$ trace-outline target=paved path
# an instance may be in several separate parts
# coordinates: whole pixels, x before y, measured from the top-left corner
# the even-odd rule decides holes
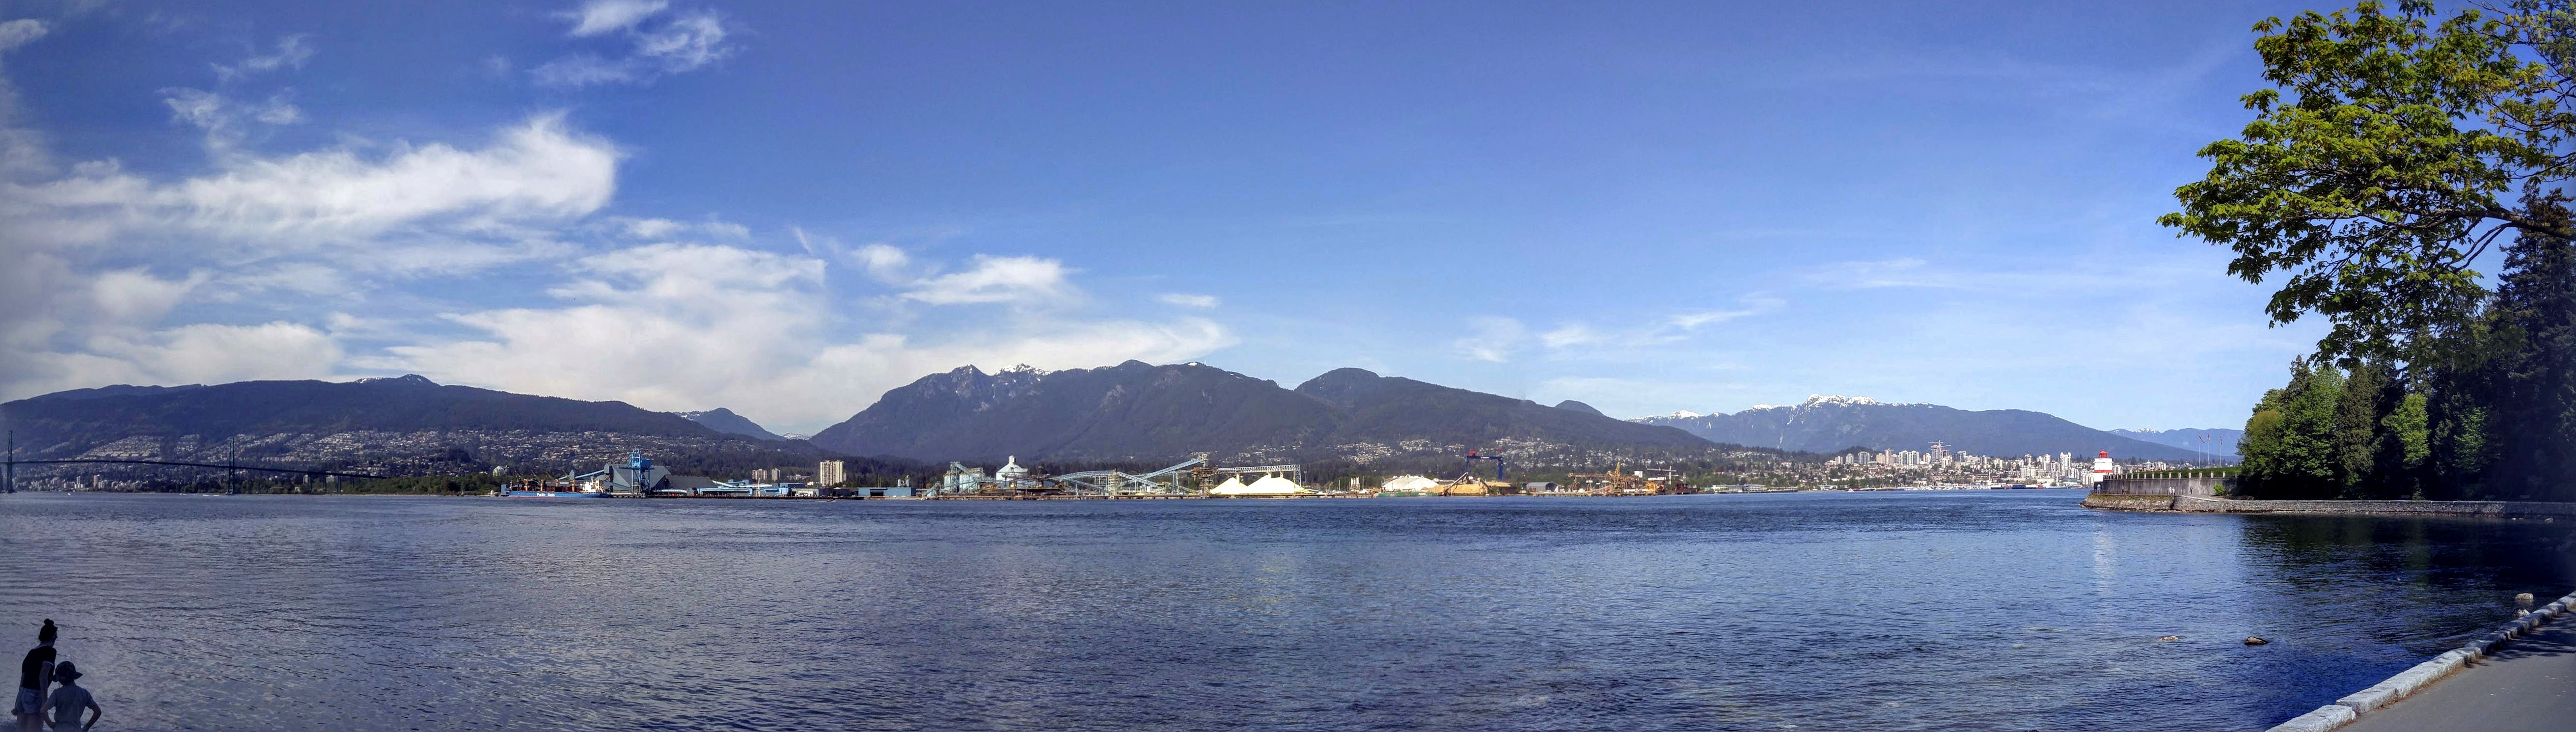
[[[2479,732],[2566,732],[2576,729],[2576,614],[2570,614],[2530,635],[2514,640],[2489,659],[2447,677],[2390,706],[2363,716],[2339,732],[2407,732],[2425,730],[2475,730]]]

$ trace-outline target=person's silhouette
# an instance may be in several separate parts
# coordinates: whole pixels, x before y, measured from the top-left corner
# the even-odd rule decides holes
[[[58,634],[57,628],[52,620],[46,618],[38,634],[39,645],[27,653],[22,662],[19,687],[12,710],[17,717],[18,732],[39,732],[42,725],[42,711],[45,687],[51,683],[51,674],[57,651],[53,646]]]
[[[75,684],[82,674],[70,660],[56,663],[54,678],[61,686],[54,690],[47,702],[52,717],[51,732],[85,732],[98,721],[103,712],[88,690]],[[89,720],[84,724],[79,719],[82,709],[90,711]]]

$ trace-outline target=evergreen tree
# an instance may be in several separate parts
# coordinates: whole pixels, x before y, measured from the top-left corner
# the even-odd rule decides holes
[[[2528,233],[2512,241],[2493,308],[2499,355],[2493,364],[2490,403],[2493,407],[2496,458],[2488,482],[2503,498],[2576,498],[2576,250],[2567,239]],[[2563,220],[2568,212],[2553,201],[2535,207]]]
[[[2336,405],[2330,442],[2333,450],[2333,483],[2335,496],[2341,498],[2371,498],[2374,470],[2380,446],[2380,421],[2386,410],[2381,406],[2387,382],[2386,366],[2373,362],[2356,363],[2342,386]]]
[[[2390,391],[2397,393],[2397,404],[2379,421],[2383,436],[2374,460],[2374,498],[2424,498],[2425,474],[2431,454],[2431,428],[2427,398],[2421,393],[2404,393],[2403,384],[2393,382]]]

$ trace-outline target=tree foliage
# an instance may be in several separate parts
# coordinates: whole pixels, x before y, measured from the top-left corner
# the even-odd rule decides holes
[[[2265,79],[2276,85],[2241,97],[2256,115],[2237,138],[2213,142],[2198,153],[2214,165],[2206,177],[2177,189],[2181,209],[2159,222],[2235,251],[2228,272],[2254,282],[2282,276],[2266,310],[2277,325],[2317,312],[2334,324],[2319,350],[2330,355],[2404,357],[2411,338],[2455,325],[2485,292],[2473,264],[2503,233],[2522,232],[2569,238],[2567,222],[2534,215],[2532,207],[2566,199],[2555,188],[2576,166],[2566,152],[2576,119],[2565,107],[2571,77],[2553,55],[2566,47],[2550,19],[2533,11],[2490,16],[2472,9],[2435,24],[2429,2],[2369,2],[2328,14],[2309,12],[2256,25]]]
[[[2439,16],[2428,1],[2371,2],[2339,11],[2265,20],[2255,45],[2273,87],[2241,97],[2254,116],[2238,138],[2212,142],[2199,153],[2213,165],[2207,175],[2176,190],[2181,209],[2160,222],[2233,250],[2229,273],[2257,283],[2278,280],[2266,310],[2276,325],[2317,313],[2333,324],[2314,357],[2294,362],[2290,384],[2265,396],[2247,422],[2244,492],[2268,497],[2576,499],[2576,248],[2576,222],[2565,187],[2576,163],[2576,7],[2568,0],[2523,0]],[[2493,275],[2475,268],[2491,249],[2506,255]]]

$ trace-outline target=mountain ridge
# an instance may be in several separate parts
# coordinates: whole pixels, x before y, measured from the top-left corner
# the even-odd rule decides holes
[[[282,466],[366,466],[386,474],[451,473],[500,467],[551,470],[588,466],[641,449],[668,463],[704,465],[800,463],[819,451],[806,444],[764,441],[725,433],[674,414],[646,410],[618,401],[593,402],[439,384],[418,375],[348,381],[254,381],[173,387],[114,386],[68,391],[0,403],[0,425],[14,432],[20,459],[98,458],[197,461],[231,460]]]
[[[1636,418],[1635,422],[1678,427],[1708,440],[1779,449],[1829,453],[1855,447],[1873,450],[1928,450],[1931,442],[1940,441],[1953,450],[1998,457],[2068,453],[2087,455],[2104,449],[2121,459],[2188,461],[2197,457],[2188,449],[2134,439],[2083,426],[2049,414],[2025,410],[1965,410],[1924,403],[1888,403],[1864,397],[1813,395],[1798,405],[1758,405],[1732,414],[1679,412],[1667,416]]]
[[[851,418],[814,434],[815,445],[848,453],[937,460],[1018,457],[1025,459],[1134,460],[1175,458],[1198,452],[1277,460],[1330,453],[1364,461],[1389,454],[1431,452],[1505,444],[1529,450],[1589,444],[1697,449],[1715,446],[1680,430],[1628,423],[1612,418],[1350,368],[1329,371],[1294,388],[1197,363],[1155,366],[1132,360],[1114,366],[1049,372],[1022,367],[987,374],[972,365],[928,376],[892,390]]]

